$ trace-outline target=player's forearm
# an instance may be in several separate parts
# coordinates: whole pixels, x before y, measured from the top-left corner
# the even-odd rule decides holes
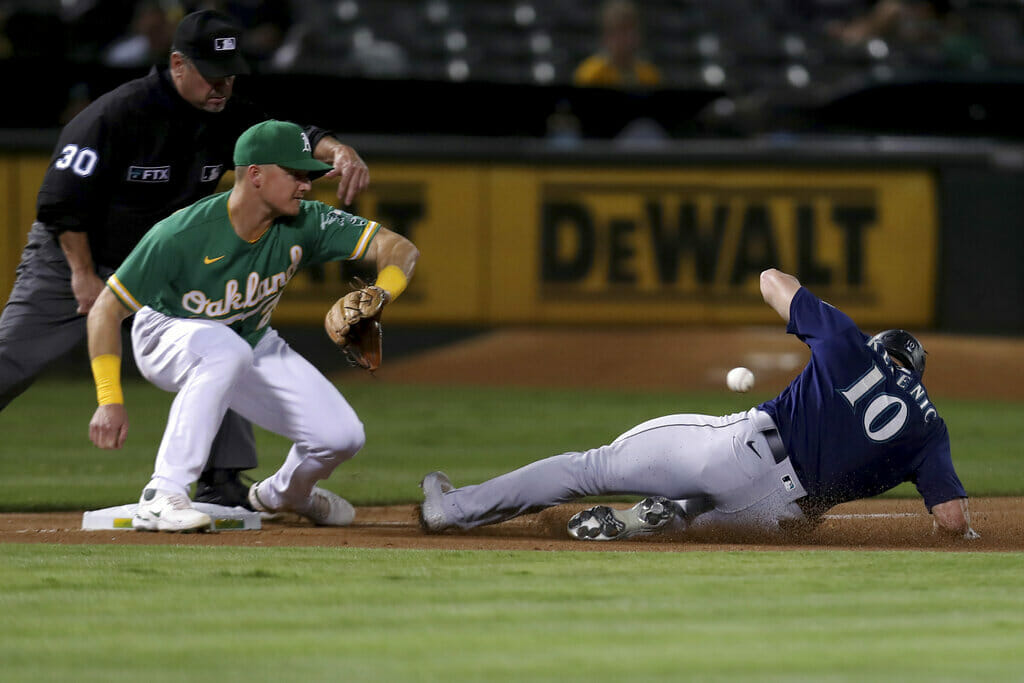
[[[73,273],[95,273],[95,267],[87,233],[81,232],[65,231],[60,234],[58,240]]]
[[[790,319],[790,306],[793,298],[801,286],[799,280],[793,276],[773,268],[762,272],[760,278],[760,288],[765,302],[774,309],[788,325]]]
[[[378,270],[377,285],[389,293],[389,297],[392,301],[404,291],[413,274],[419,255],[418,249],[406,238],[393,232],[381,229],[382,234],[378,234],[374,242],[378,242],[375,257]]]
[[[120,380],[121,360],[120,337],[120,323],[130,313],[109,289],[105,288],[90,311],[87,322],[89,350],[94,378],[96,385],[98,406],[89,425],[90,440],[99,448],[121,448],[127,438],[128,422]]]
[[[331,135],[324,135],[316,144],[313,153],[314,157],[319,160],[333,165],[336,153],[341,150],[354,150],[350,147],[342,143]]]
[[[123,404],[123,399],[120,378],[121,356],[121,323],[129,313],[109,290],[104,290],[98,298],[87,319],[88,347],[93,374],[97,389],[98,405]]]
[[[394,266],[398,268],[410,279],[413,274],[419,255],[418,249],[407,239],[392,232],[395,238],[378,253],[377,264],[378,272],[389,266]]]
[[[358,153],[354,149],[337,138],[330,135],[326,135],[317,142],[313,152],[313,157],[319,161],[335,166],[339,153],[344,159],[357,160],[362,163]]]
[[[90,358],[95,358],[100,355],[111,354],[121,356],[121,338],[120,327],[121,323],[131,312],[123,306],[113,293],[108,289],[104,289],[97,300],[87,319],[88,347]]]

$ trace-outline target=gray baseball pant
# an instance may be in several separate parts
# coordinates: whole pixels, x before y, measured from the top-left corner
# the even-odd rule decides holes
[[[686,414],[664,416],[642,423],[618,437],[610,444],[583,452],[571,452],[544,459],[482,483],[455,489],[442,495],[442,507],[449,523],[464,529],[497,522],[587,496],[628,494],[665,496],[682,504],[693,527],[712,523],[777,532],[781,520],[803,521],[805,517],[795,501],[806,495],[788,457],[775,458],[766,433],[776,428],[767,412],[753,410],[720,417]]]
[[[27,389],[47,365],[70,351],[87,337],[86,317],[76,312],[78,305],[71,288],[71,272],[57,238],[41,222],[34,222],[18,266],[16,281],[0,319],[0,411]],[[229,410],[214,441],[206,468],[251,469],[258,465],[252,424]],[[97,274],[104,279],[114,272],[111,268],[97,267]]]

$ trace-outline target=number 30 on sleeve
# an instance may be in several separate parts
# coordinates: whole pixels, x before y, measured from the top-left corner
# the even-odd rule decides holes
[[[65,170],[70,168],[75,174],[81,177],[87,177],[91,175],[95,169],[98,159],[97,153],[92,149],[87,147],[79,148],[79,146],[74,144],[68,144],[62,149],[60,157],[54,163],[54,167],[59,170]]]

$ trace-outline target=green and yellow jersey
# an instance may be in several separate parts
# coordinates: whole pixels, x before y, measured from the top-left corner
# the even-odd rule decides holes
[[[228,216],[227,202],[230,191],[205,198],[155,224],[106,283],[121,302],[132,311],[148,306],[166,315],[183,318],[203,318],[225,323],[254,347],[261,339],[287,282],[301,267],[333,261],[362,259],[379,228],[379,224],[316,201],[302,201],[298,216],[278,218],[258,240],[250,243],[237,236]]]

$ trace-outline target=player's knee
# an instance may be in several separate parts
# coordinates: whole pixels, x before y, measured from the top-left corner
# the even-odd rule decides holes
[[[343,435],[336,439],[333,444],[335,451],[341,455],[345,459],[353,457],[365,444],[366,439],[364,426],[358,419],[349,424]]]
[[[364,425],[354,415],[351,419],[337,420],[322,431],[319,436],[320,444],[319,450],[323,455],[322,457],[340,462],[350,459],[364,446],[366,440]]]

